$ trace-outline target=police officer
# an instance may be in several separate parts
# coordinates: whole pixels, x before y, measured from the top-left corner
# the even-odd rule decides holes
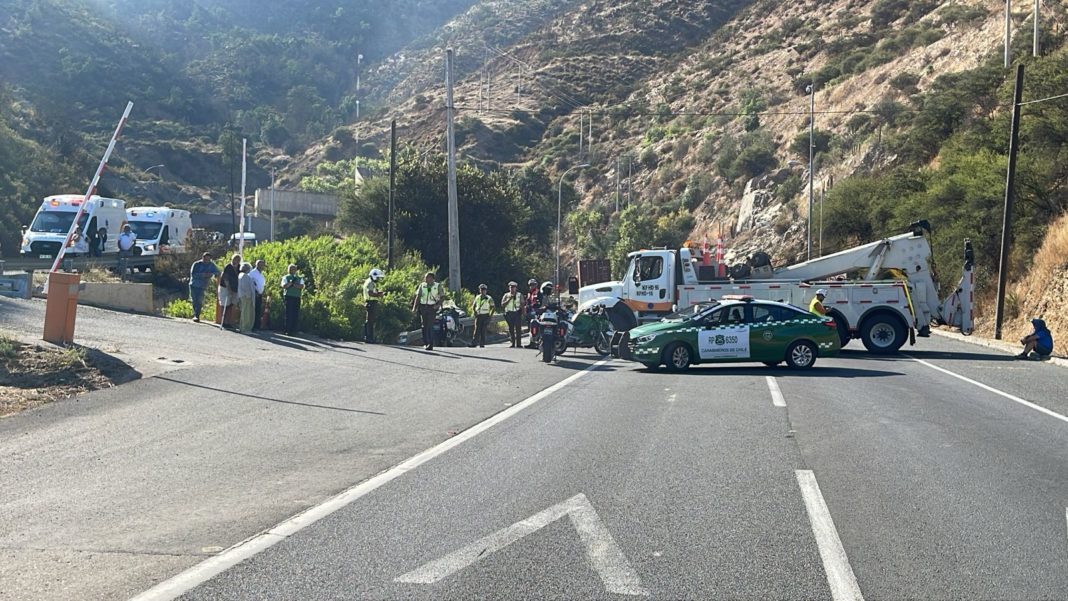
[[[365,314],[364,339],[366,343],[375,343],[374,325],[377,321],[379,300],[385,294],[377,288],[377,282],[383,278],[385,274],[379,269],[375,268],[370,270],[369,275],[364,284],[363,289],[365,304]]]
[[[823,304],[825,298],[827,293],[826,289],[820,289],[816,291],[816,295],[810,303],[809,308],[810,313],[821,317],[827,315],[827,311]]]
[[[528,290],[526,294],[525,303],[526,321],[533,320],[536,315],[541,308],[544,300],[544,296],[538,286],[538,281],[534,278],[528,279]],[[537,343],[532,333],[531,339],[526,348],[537,348]]]
[[[486,333],[491,317],[496,309],[494,299],[488,294],[488,286],[485,284],[480,284],[479,289],[479,293],[472,302],[471,311],[475,318],[475,328],[470,347],[474,347],[477,344],[480,348],[485,346]]]
[[[437,313],[443,300],[441,287],[435,280],[434,272],[427,272],[423,282],[418,285],[415,291],[412,304],[412,310],[420,316],[425,350],[433,350],[433,328]]]
[[[509,330],[510,348],[518,348],[521,344],[521,323],[523,303],[523,297],[518,291],[518,283],[511,280],[508,284],[508,292],[504,294],[501,300],[501,308],[504,314]]]

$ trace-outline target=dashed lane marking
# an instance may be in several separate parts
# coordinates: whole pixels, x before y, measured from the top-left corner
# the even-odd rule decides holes
[[[863,596],[860,589],[814,474],[811,470],[796,470],[795,474],[802,493],[807,511],[830,588],[834,601],[863,601]]]
[[[772,402],[775,407],[786,407],[786,403],[776,379],[771,376],[766,376],[766,381],[772,397]]]

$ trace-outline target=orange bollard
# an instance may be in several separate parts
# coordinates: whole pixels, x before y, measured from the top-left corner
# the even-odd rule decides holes
[[[80,274],[54,272],[49,275],[47,286],[47,296],[43,338],[45,341],[60,345],[73,343],[78,297],[80,286]]]

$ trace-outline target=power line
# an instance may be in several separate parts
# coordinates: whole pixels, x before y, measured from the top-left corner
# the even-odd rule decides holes
[[[1068,98],[1068,93],[1062,94],[1045,98],[1020,103],[1020,106],[1045,102],[1059,99],[1064,98]]]

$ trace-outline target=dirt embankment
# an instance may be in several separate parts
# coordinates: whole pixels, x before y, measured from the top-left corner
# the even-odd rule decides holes
[[[1068,213],[1050,225],[1043,245],[1035,255],[1034,260],[1027,274],[1009,286],[1006,296],[1006,319],[1003,325],[1003,340],[1014,341],[1031,332],[1030,320],[1037,317],[1045,320],[1054,337],[1055,355],[1068,355]],[[992,309],[977,317],[977,333],[992,337],[994,329],[993,298],[990,303],[983,303]]]
[[[139,374],[126,364],[97,350],[80,347],[61,349],[24,344],[0,335],[0,418],[50,402],[94,390],[112,387],[138,378]]]

